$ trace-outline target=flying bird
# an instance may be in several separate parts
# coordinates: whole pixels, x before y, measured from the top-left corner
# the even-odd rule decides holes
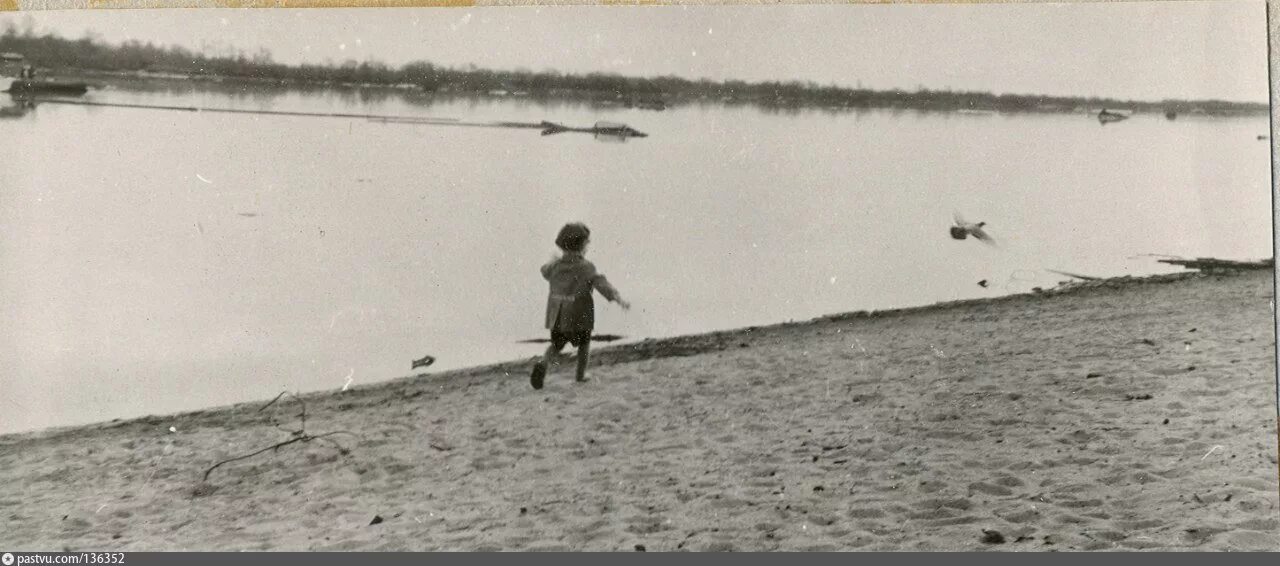
[[[949,230],[952,238],[958,240],[963,240],[970,236],[990,245],[994,245],[996,241],[983,230],[985,222],[972,223],[966,222],[958,213],[954,215],[955,223]]]

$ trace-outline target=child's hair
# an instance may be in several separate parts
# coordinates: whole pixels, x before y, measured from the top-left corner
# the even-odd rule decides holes
[[[561,229],[554,243],[564,251],[573,252],[579,252],[583,250],[589,239],[590,231],[585,224],[575,222],[567,224]]]

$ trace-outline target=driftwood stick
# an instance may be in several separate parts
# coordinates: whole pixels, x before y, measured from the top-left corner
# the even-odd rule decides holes
[[[1188,269],[1205,270],[1257,269],[1269,269],[1274,267],[1274,258],[1260,261],[1245,261],[1225,260],[1213,258],[1197,258],[1195,259],[1161,259],[1156,261],[1163,263],[1181,266]]]
[[[1103,279],[1099,277],[1082,275],[1073,273],[1055,270],[1051,269],[1047,269],[1047,271],[1057,274],[1082,280],[1089,281],[1094,281]]]
[[[257,412],[261,412],[266,409],[270,407],[277,402],[280,398],[289,393],[288,391],[283,391],[279,394],[269,402],[263,406],[264,407],[259,408]]]
[[[300,397],[288,391],[283,391],[257,411],[260,412],[270,407],[287,394],[301,405],[301,412],[300,417],[301,421],[301,425],[299,429],[295,431],[287,431],[279,426],[280,425],[273,420],[272,424],[283,431],[288,432],[295,436],[301,436],[305,434],[306,418],[306,404]]]
[[[272,406],[287,394],[301,405],[300,420],[300,428],[294,431],[290,431],[283,428],[276,422],[271,423],[283,432],[289,432],[291,438],[246,454],[222,460],[214,464],[204,471],[203,481],[207,482],[212,472],[223,465],[253,457],[269,451],[276,452],[281,448],[292,444],[310,442],[316,440],[322,440],[337,447],[341,454],[345,455],[349,453],[348,449],[329,439],[329,437],[342,434],[355,435],[348,431],[335,431],[314,435],[309,434],[305,431],[306,423],[306,404],[300,397],[288,391],[283,391],[256,412],[261,412]]]
[[[297,400],[301,406],[300,423],[301,421],[300,431],[305,433],[306,421],[306,405],[304,401],[300,398],[296,396],[292,397]]]
[[[324,439],[330,436],[341,434],[354,434],[346,431],[335,431],[316,435],[308,435],[304,434],[278,443],[247,454],[219,461],[205,471],[203,478],[206,483],[212,471],[225,464],[250,458],[269,451],[278,451],[279,448],[296,443]]]

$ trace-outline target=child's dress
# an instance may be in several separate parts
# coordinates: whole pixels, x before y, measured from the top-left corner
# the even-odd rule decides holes
[[[580,253],[566,252],[564,256],[542,266],[541,273],[551,283],[546,312],[545,327],[551,331],[553,343],[562,346],[567,342],[577,346],[589,341],[594,325],[594,304],[592,294],[593,290],[599,291],[607,300],[616,301],[619,293],[607,280],[604,275],[598,273],[595,266]]]

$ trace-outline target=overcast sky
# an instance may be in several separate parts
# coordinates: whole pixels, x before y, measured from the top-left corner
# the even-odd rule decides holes
[[[444,65],[577,72],[604,71],[638,76],[669,74],[691,78],[762,80],[801,80],[878,88],[937,88],[1148,99],[1205,98],[1264,102],[1268,99],[1265,6],[1261,1],[1029,5],[789,6],[452,8],[448,9],[160,10],[33,12],[0,14],[0,24],[30,25],[76,39],[91,31],[110,43],[133,39],[205,49],[234,46],[250,53],[265,47],[281,63],[378,60],[396,66],[417,59]]]

